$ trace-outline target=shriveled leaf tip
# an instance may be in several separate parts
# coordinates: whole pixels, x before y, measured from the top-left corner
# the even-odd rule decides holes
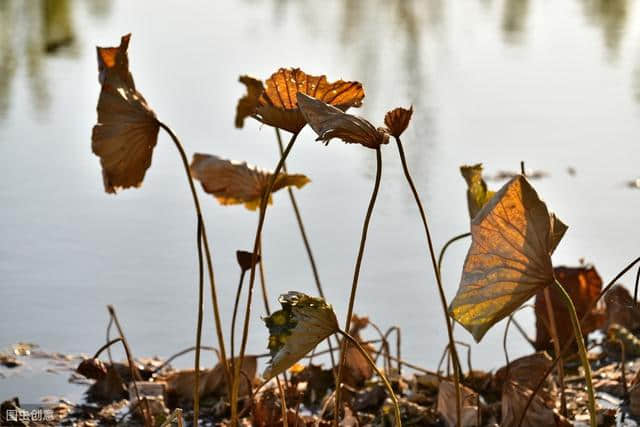
[[[245,271],[250,270],[253,266],[253,253],[247,251],[238,250],[236,253],[237,261],[242,270]],[[256,264],[260,262],[260,255],[257,255],[256,260]]]
[[[405,131],[408,126],[412,116],[413,110],[412,106],[408,109],[400,107],[394,109],[386,113],[384,120],[384,122],[390,134],[397,138]]]
[[[268,345],[272,358],[263,375],[266,381],[271,378],[286,370],[307,354],[319,343],[332,334],[339,330],[338,322],[332,307],[321,298],[313,297],[299,292],[291,291],[286,294],[281,295],[279,299],[282,309],[263,319],[270,333]]]
[[[472,220],[480,210],[493,196],[495,192],[488,190],[487,185],[483,178],[482,174],[483,168],[481,163],[473,165],[464,165],[460,167],[460,171],[468,186],[467,193],[467,199],[469,215]]]
[[[307,122],[318,135],[317,140],[328,143],[333,138],[338,138],[347,143],[356,143],[364,146],[368,148],[377,149],[380,145],[388,143],[389,135],[386,129],[380,128],[376,128],[368,121],[360,117],[345,113],[339,109],[302,93],[297,93],[297,100],[299,107]]]
[[[479,341],[491,326],[510,314],[523,303],[554,280],[551,256],[559,235],[553,232],[551,218],[545,204],[540,199],[525,177],[518,175],[505,184],[474,218],[471,223],[472,243],[464,264],[459,290],[450,307],[451,315]]]

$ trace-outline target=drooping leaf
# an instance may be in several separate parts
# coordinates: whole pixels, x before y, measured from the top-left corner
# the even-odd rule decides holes
[[[318,135],[317,140],[328,143],[332,138],[338,138],[347,143],[356,143],[372,149],[378,148],[380,145],[388,143],[389,136],[385,129],[381,128],[376,129],[371,123],[360,117],[348,114],[337,108],[323,102],[301,93],[297,95],[299,107],[307,122]]]
[[[104,188],[107,193],[115,193],[118,188],[140,187],[146,171],[151,165],[152,153],[157,141],[159,125],[154,112],[150,109],[142,95],[136,90],[133,79],[129,70],[127,50],[130,38],[130,33],[122,37],[120,47],[97,47],[99,79],[102,86],[97,107],[98,119],[92,133],[92,151],[100,158],[103,171]]]
[[[394,109],[386,113],[384,120],[385,125],[387,128],[390,134],[397,138],[405,131],[408,126],[412,116],[413,110],[412,106],[408,109],[400,107]]]
[[[269,181],[273,175],[271,172],[250,166],[245,162],[235,162],[212,155],[195,153],[190,167],[192,176],[201,182],[203,189],[208,193],[213,194],[222,205],[244,204],[247,209],[252,210],[259,208],[261,200],[267,189]],[[272,193],[289,186],[302,187],[311,181],[304,175],[279,173],[274,183]],[[273,202],[270,194],[269,203]]]
[[[450,314],[473,335],[476,341],[480,340],[491,326],[510,314],[524,302],[554,281],[551,255],[560,235],[551,229],[551,218],[546,207],[524,176],[519,175],[504,185],[471,221],[472,244],[465,260],[459,290],[450,307]]]
[[[480,210],[493,196],[495,192],[488,190],[487,185],[482,176],[482,164],[479,163],[474,165],[464,165],[460,167],[460,171],[466,182],[468,187],[467,192],[467,199],[470,218],[473,219]]]
[[[579,319],[584,319],[581,323],[582,334],[586,335],[602,326],[604,319],[604,313],[598,309],[590,311],[592,304],[598,299],[602,286],[602,280],[593,266],[582,266],[578,267],[554,267],[554,275],[572,299]],[[548,291],[552,301],[547,301],[544,292],[537,292],[535,300],[536,330],[535,348],[539,350],[545,350],[553,348],[550,334],[546,326],[551,324],[548,315],[547,305],[550,304],[554,317],[558,336],[561,348],[568,341],[573,339],[574,333],[571,323],[571,317],[558,290],[554,288]]]
[[[282,309],[275,312],[264,320],[270,334],[268,347],[271,354],[271,360],[263,375],[266,381],[287,369],[308,353],[319,343],[339,330],[337,320],[332,307],[320,298],[312,297],[302,293],[291,291],[286,294],[281,295],[279,299]]]
[[[240,99],[237,107],[235,123],[238,128],[243,127],[244,121],[247,117],[253,117],[265,124],[283,129],[295,133],[299,132],[304,126],[306,122],[297,106],[296,93],[304,93],[338,108],[344,111],[351,107],[359,107],[364,96],[364,91],[360,82],[349,82],[341,80],[329,83],[326,76],[311,76],[297,68],[279,68],[266,82],[266,87],[260,80],[247,76],[241,76],[239,81],[247,86],[247,94]]]

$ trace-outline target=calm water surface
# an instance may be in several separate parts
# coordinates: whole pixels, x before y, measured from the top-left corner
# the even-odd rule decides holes
[[[121,35],[131,31],[130,60],[136,83],[161,119],[177,130],[189,153],[205,152],[273,168],[278,160],[274,131],[251,120],[242,131],[233,127],[236,101],[245,91],[236,78],[245,72],[265,79],[280,66],[301,66],[306,72],[362,81],[367,95],[360,113],[378,124],[390,107],[414,105],[414,119],[404,138],[410,166],[429,213],[436,246],[468,229],[464,181],[457,170],[460,164],[484,162],[487,174],[519,169],[519,160],[550,175],[534,183],[541,195],[571,228],[553,257],[556,264],[577,265],[580,258],[594,263],[606,281],[640,251],[640,193],[626,184],[640,175],[640,5],[626,0],[384,1],[357,2],[271,1],[206,2],[48,1],[5,1],[0,4],[0,348],[18,341],[31,341],[50,351],[91,353],[104,342],[108,303],[116,307],[136,356],[167,356],[195,342],[196,265],[194,213],[183,170],[171,141],[162,133],[143,187],[113,196],[104,194],[98,158],[91,153],[90,139],[98,93],[95,45],[116,45]],[[447,339],[416,207],[404,181],[394,145],[384,147],[383,185],[372,221],[355,312],[368,315],[383,328],[398,324],[403,330],[403,355],[407,360],[434,370]],[[315,134],[305,128],[289,160],[289,170],[308,174],[313,183],[296,192],[328,298],[342,320],[346,309],[362,220],[375,174],[374,152],[332,141],[328,148],[314,141]],[[292,289],[316,293],[288,198],[280,192],[269,212],[264,237],[265,265],[272,307],[278,294]],[[238,272],[234,251],[251,247],[258,215],[241,207],[223,207],[202,192],[224,320],[229,322]],[[27,367],[0,378],[0,400],[16,395],[31,403],[50,393],[78,398],[83,388],[66,384],[66,374],[41,374]],[[475,367],[490,369],[502,365],[502,323],[491,330],[472,350]],[[449,300],[455,294],[468,241],[456,244],[447,256],[443,275]],[[257,293],[248,352],[263,353],[267,343],[260,297]],[[515,333],[509,345],[512,357],[531,351],[525,341]],[[215,343],[210,306],[207,301],[205,343]],[[533,316],[525,310],[517,316],[533,336]],[[473,338],[459,327],[457,338],[471,343]],[[193,360],[186,356],[178,365],[190,366]]]

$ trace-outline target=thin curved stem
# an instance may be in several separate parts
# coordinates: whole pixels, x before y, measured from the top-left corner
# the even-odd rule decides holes
[[[140,395],[140,394],[137,382],[143,380],[138,369],[134,362],[133,356],[115,311],[115,308],[111,305],[107,305],[107,309],[117,329],[120,336],[121,342],[124,348],[126,356],[136,398],[146,427],[153,427],[153,419],[148,401]]]
[[[525,406],[517,427],[522,427],[528,409],[540,389],[558,362],[566,353],[570,349],[575,337],[571,337],[566,342],[560,354],[555,357],[551,365],[547,369],[540,379],[530,395]],[[605,295],[614,284],[635,265],[640,262],[640,257],[637,257],[623,268],[602,290],[599,295],[591,304],[588,309],[580,320],[581,325],[596,306],[601,298]]]
[[[314,279],[319,296],[325,299],[325,295],[321,283],[318,270],[312,250],[304,225],[302,218],[293,189],[291,187],[287,187],[287,192],[289,196],[290,200],[298,226],[312,271]],[[279,151],[281,158],[284,154],[284,147],[279,127],[275,129]],[[330,354],[331,365],[334,370],[336,365],[333,353],[331,338],[329,337],[327,341],[330,350],[332,350]],[[283,163],[283,172],[288,173],[286,163]]]
[[[349,331],[353,314],[354,305],[362,260],[366,243],[368,228],[377,197],[380,185],[382,173],[382,158],[380,146],[376,150],[376,175],[373,189],[365,217],[362,230],[360,244],[356,261],[348,308],[345,324],[345,331]],[[344,366],[346,359],[346,341],[343,341],[341,346],[340,359],[336,381],[336,391],[335,395],[336,403],[334,425],[337,427],[340,415],[341,403],[341,388]]]
[[[262,197],[260,209],[260,214],[252,254],[252,265],[244,320],[243,333],[239,357],[239,363],[235,364],[232,381],[231,394],[231,425],[234,427],[238,425],[238,411],[237,406],[240,371],[246,349],[249,327],[251,305],[255,281],[256,266],[259,247],[261,240],[261,235],[264,224],[268,202],[270,196],[276,179],[282,168],[286,159],[294,145],[298,135],[299,134],[294,132],[270,179],[265,192]]]
[[[106,343],[101,347],[97,350],[93,357],[93,359],[97,359],[104,350],[110,348],[110,346],[122,340],[121,338],[116,338],[112,340],[111,340]]]
[[[158,122],[159,126],[168,133],[175,145],[180,155],[188,180],[193,199],[197,217],[201,222],[201,227],[202,239],[209,278],[213,310],[221,362],[222,362],[227,380],[227,384],[231,384],[231,376],[227,362],[222,325],[220,317],[218,300],[215,283],[211,253],[209,248],[205,225],[199,201],[193,180],[190,171],[189,163],[183,147],[175,133],[166,125],[162,122]]]
[[[202,224],[201,217],[198,217],[197,230],[198,269],[199,273],[198,300],[197,331],[196,337],[195,364],[194,400],[194,415],[193,417],[195,426],[198,424],[199,414],[199,410],[200,370],[200,364],[201,344],[203,319],[204,301],[204,278],[203,263],[202,240]]]
[[[426,236],[430,256],[438,288],[441,303],[447,329],[451,355],[454,367],[454,383],[456,391],[456,412],[457,416],[456,425],[460,427],[461,421],[462,399],[460,384],[460,376],[461,368],[453,334],[452,326],[450,321],[447,303],[441,279],[440,271],[436,259],[426,214],[418,193],[410,174],[403,147],[400,138],[395,137],[405,177],[410,187],[419,210]]]
[[[584,370],[585,381],[588,394],[588,404],[590,416],[590,421],[591,427],[597,427],[595,396],[592,382],[590,365],[588,359],[583,336],[576,310],[571,298],[560,283],[556,280],[553,284],[559,292],[569,312],[581,360]]]
[[[637,271],[635,282],[634,291],[634,303],[637,304],[638,289],[640,282],[640,266]]]
[[[467,237],[471,236],[471,233],[467,232],[468,233],[463,233],[455,236],[448,240],[442,248],[439,254],[437,264],[439,273],[440,272],[441,272],[442,263],[447,249],[448,249],[450,245],[457,241]]]
[[[235,362],[235,329],[237,313],[241,295],[246,270],[242,269],[239,281],[237,288],[236,293],[233,310],[230,335],[230,361],[232,369]]]
[[[261,261],[260,261],[258,266],[259,270],[260,281],[263,299],[265,310],[266,316],[270,316],[271,312],[269,302],[268,294],[266,285],[266,281],[264,269],[264,258],[262,246],[262,242],[260,242],[259,247],[259,253]]]
[[[288,418],[287,413],[288,411],[286,401],[286,397],[284,389],[279,378],[279,376],[276,376],[277,387],[278,387],[281,399],[281,411],[282,417],[283,427],[288,427]]]
[[[347,340],[358,349],[360,353],[364,356],[372,368],[382,380],[393,402],[394,406],[394,410],[396,423],[396,427],[401,427],[402,425],[400,410],[398,401],[396,396],[391,385],[386,377],[379,369],[371,358],[367,351],[361,346],[359,342],[350,335],[343,330],[338,331],[345,339],[344,344]]]
[[[561,349],[557,326],[550,291],[547,286],[544,290],[544,297],[546,301],[545,307],[546,305],[547,316],[549,319],[550,330],[555,354],[560,354]],[[557,367],[558,369],[558,376],[560,388],[561,406],[561,415],[567,417],[567,411],[565,390],[564,371],[564,363],[559,363]]]

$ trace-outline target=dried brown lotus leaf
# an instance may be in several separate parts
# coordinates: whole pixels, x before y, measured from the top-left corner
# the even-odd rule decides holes
[[[303,94],[298,93],[298,105],[307,122],[318,135],[317,140],[328,143],[333,138],[338,138],[347,143],[357,143],[369,148],[376,149],[381,145],[388,143],[389,134],[383,129],[377,129],[368,121],[360,117],[345,113],[339,109],[323,102]]]
[[[413,110],[412,106],[408,109],[400,107],[394,109],[386,113],[384,120],[385,125],[389,131],[390,134],[398,139],[408,126],[412,116]]]
[[[208,193],[213,194],[222,205],[244,204],[247,209],[252,210],[259,208],[261,200],[267,189],[269,181],[273,175],[272,173],[249,165],[244,162],[235,162],[212,155],[195,153],[190,167],[192,176],[201,182],[203,189]],[[289,186],[302,187],[310,181],[305,175],[298,174],[292,175],[280,172],[274,183],[272,193]],[[269,203],[273,202],[270,195]]]
[[[465,260],[459,289],[450,307],[450,314],[479,341],[491,326],[510,314],[524,302],[554,281],[551,254],[561,236],[551,228],[551,222],[548,210],[524,176],[518,175],[505,184],[471,221],[472,244]]]
[[[105,192],[114,193],[120,188],[139,187],[143,181],[146,171],[151,165],[152,153],[157,141],[159,125],[154,112],[148,106],[144,98],[136,89],[128,67],[127,51],[130,34],[122,37],[120,47],[97,48],[99,71],[99,79],[102,86],[97,107],[98,119],[92,133],[92,150],[101,160]]]
[[[309,75],[297,68],[281,68],[266,80],[266,86],[259,80],[246,76],[240,77],[240,82],[247,86],[247,94],[238,102],[236,117],[236,127],[243,127],[245,117],[254,117],[262,123],[296,133],[302,129],[306,122],[297,106],[296,93],[304,93],[336,107],[344,111],[351,107],[359,107],[364,96],[364,91],[360,82],[349,82],[341,80],[329,83],[326,76],[315,76]]]

